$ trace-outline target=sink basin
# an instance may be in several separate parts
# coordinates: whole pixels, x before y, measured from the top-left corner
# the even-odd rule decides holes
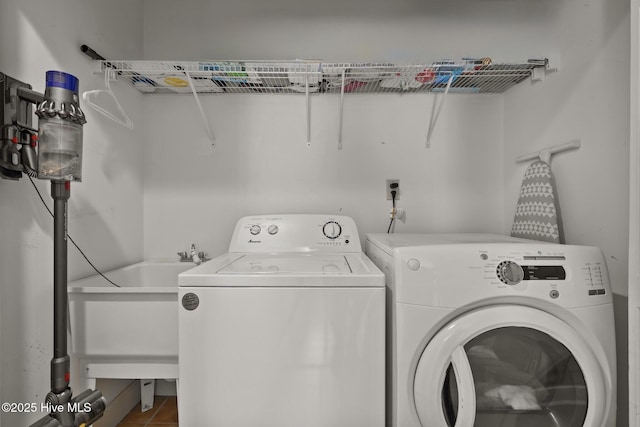
[[[98,275],[68,283],[69,308],[71,337],[70,354],[79,361],[82,375],[88,378],[177,378],[178,338],[178,307],[177,300],[178,274],[194,267],[193,263],[145,261],[103,273],[121,287],[116,287]]]

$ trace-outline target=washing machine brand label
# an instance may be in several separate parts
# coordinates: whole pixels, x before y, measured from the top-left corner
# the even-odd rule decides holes
[[[182,298],[182,304],[185,309],[189,311],[192,311],[199,307],[199,298],[196,294],[192,293],[186,293]]]
[[[248,243],[253,244],[257,244],[262,243],[262,241],[254,240],[250,239],[248,242]]]

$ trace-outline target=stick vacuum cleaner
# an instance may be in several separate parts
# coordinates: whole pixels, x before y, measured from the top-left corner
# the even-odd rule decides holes
[[[106,402],[99,390],[86,390],[73,398],[70,386],[70,358],[67,352],[67,316],[68,310],[67,287],[67,206],[72,181],[81,181],[82,159],[82,127],[87,122],[79,104],[78,90],[79,82],[75,76],[59,71],[47,71],[46,76],[46,86],[44,95],[32,91],[30,86],[0,73],[0,88],[2,92],[0,111],[3,120],[0,136],[0,177],[15,180],[20,178],[23,173],[51,181],[51,193],[54,203],[54,316],[53,357],[51,361],[51,388],[42,407],[50,413],[34,423],[30,427],[80,427],[90,425],[104,414]],[[31,127],[31,103],[36,105],[35,113],[38,118],[38,131]],[[37,148],[37,160],[33,155]]]

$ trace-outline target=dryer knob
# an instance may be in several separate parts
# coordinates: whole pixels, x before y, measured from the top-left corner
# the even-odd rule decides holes
[[[523,280],[524,276],[524,272],[521,266],[514,262],[510,261],[507,261],[500,263],[497,270],[498,276],[502,282],[511,285],[515,285],[519,283]]]

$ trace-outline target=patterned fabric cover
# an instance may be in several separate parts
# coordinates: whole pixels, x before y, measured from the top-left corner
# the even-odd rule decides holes
[[[563,243],[562,228],[554,179],[549,165],[542,161],[535,161],[526,170],[517,204],[511,236],[516,237],[555,243]]]

